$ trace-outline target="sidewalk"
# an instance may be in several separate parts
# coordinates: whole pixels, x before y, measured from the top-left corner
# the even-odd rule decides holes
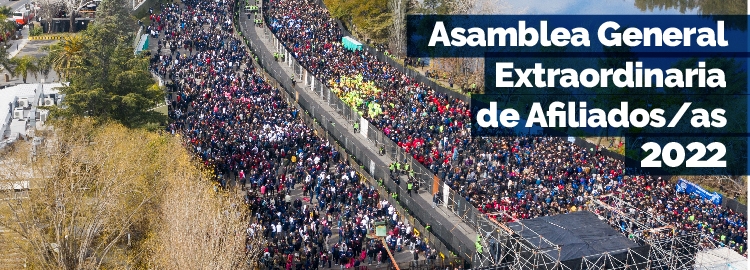
[[[11,40],[8,45],[8,57],[9,59],[14,57],[22,51],[25,46],[29,43],[29,29],[28,25],[27,25],[22,28],[22,38],[18,40]]]
[[[300,97],[313,102],[323,110],[322,114],[326,120],[332,122],[336,133],[343,134],[361,150],[367,151],[371,157],[377,157],[374,161],[376,166],[385,168],[394,161],[388,157],[378,155],[376,146],[362,134],[354,133],[349,123],[323,100],[320,96],[308,89],[303,88],[303,83],[300,82],[294,87]],[[431,215],[441,224],[430,224],[434,226],[443,226],[454,235],[440,235],[440,237],[448,239],[455,236],[463,246],[472,248],[477,235],[470,225],[464,222],[457,216],[444,207],[440,206],[432,210]],[[271,55],[273,46],[270,31],[265,27],[256,27],[253,21],[243,14],[240,14],[240,24],[246,37],[254,44],[263,44],[258,48],[254,48],[257,54]],[[279,81],[288,81],[293,73],[292,68],[288,66],[286,62],[270,62],[265,64],[267,69],[281,71],[286,74],[285,78],[275,78]],[[421,192],[412,196],[420,198],[414,200],[418,205],[413,211],[432,209],[432,196],[427,192]],[[401,181],[402,188],[406,189],[406,181]]]
[[[42,47],[53,44],[60,40],[29,40],[28,32],[28,26],[25,26],[22,31],[22,39],[8,41],[8,58],[18,57],[28,55],[38,58],[47,54],[47,53],[41,50]],[[53,70],[51,70],[46,79],[38,73],[36,77],[31,73],[28,74],[27,83],[56,82],[60,80],[59,75]],[[0,70],[0,87],[5,87],[24,83],[20,75],[15,77],[10,77],[10,80],[6,82],[5,75],[9,73],[1,67]]]

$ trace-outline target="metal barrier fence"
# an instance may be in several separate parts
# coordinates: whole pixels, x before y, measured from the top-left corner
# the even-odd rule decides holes
[[[430,214],[431,203],[423,200],[416,200],[406,195],[405,187],[398,186],[390,180],[390,172],[386,165],[375,162],[379,146],[383,146],[387,155],[394,160],[401,162],[406,161],[415,172],[415,180],[419,182],[420,190],[417,192],[431,191],[436,188],[442,191],[444,186],[443,179],[437,179],[434,172],[425,167],[400,148],[377,127],[367,121],[367,127],[360,127],[360,130],[367,130],[366,136],[373,144],[370,151],[362,149],[335,127],[333,122],[323,114],[327,107],[331,108],[349,123],[360,122],[361,117],[357,111],[344,102],[323,83],[297,62],[279,40],[265,27],[256,29],[262,32],[261,37],[271,41],[276,52],[283,52],[284,58],[277,61],[270,54],[256,53],[258,64],[264,68],[296,101],[314,119],[357,160],[372,177],[383,182],[387,189],[397,193],[401,205],[412,210],[414,216],[423,223],[430,224],[435,237],[448,245],[450,250],[477,266],[491,264],[487,258],[477,258],[475,240],[459,233],[453,233],[453,224],[442,224]],[[499,236],[497,225],[491,221],[454,190],[448,189],[449,200],[444,203],[446,208],[459,217],[486,240]],[[319,104],[313,100],[308,100],[298,93],[294,86],[298,86],[311,94],[322,98],[326,104]],[[294,83],[287,73],[267,63],[276,62],[292,68],[294,75]],[[255,50],[263,45],[253,43],[252,39],[245,39],[246,44]],[[256,27],[251,24],[244,27]]]
[[[415,171],[415,178],[425,187],[420,190],[433,190],[435,183],[440,191],[444,184],[441,179],[434,180],[436,172],[424,167],[402,150],[387,136],[375,126],[368,122],[361,129],[375,146],[360,146],[332,123],[323,112],[326,108],[330,108],[350,123],[361,121],[360,117],[355,110],[346,104],[326,86],[296,61],[270,31],[264,27],[262,37],[272,41],[278,52],[283,52],[286,56],[280,64],[290,66],[295,74],[295,79],[301,88],[313,95],[321,97],[325,104],[320,104],[314,100],[309,100],[299,94],[286,73],[264,64],[275,60],[268,54],[258,54],[258,63],[265,67],[267,72],[277,79],[288,93],[295,98],[301,107],[325,129],[330,139],[338,142],[358,163],[363,165],[363,171],[381,182],[387,193],[396,193],[399,200],[399,211],[409,212],[422,223],[412,222],[420,232],[425,232],[422,224],[431,224],[431,232],[426,232],[429,238],[441,241],[432,241],[433,245],[442,249],[450,250],[471,261],[474,267],[500,266],[503,262],[497,258],[508,255],[500,255],[501,249],[484,244],[485,253],[477,253],[471,239],[466,239],[459,234],[453,233],[453,224],[442,224],[430,215],[430,203],[423,200],[417,200],[407,195],[405,188],[390,180],[390,172],[387,166],[378,163],[376,153],[381,144],[390,158],[400,161],[407,161]],[[450,189],[444,207],[459,217],[487,240],[495,243],[502,242],[519,242],[508,239],[508,234],[500,229],[498,225],[489,219],[455,191]],[[591,143],[577,140],[576,144],[586,147],[592,147]],[[249,46],[256,49],[251,40],[247,40]],[[602,151],[609,155],[614,155],[608,151]],[[405,266],[412,264],[406,261]]]
[[[351,156],[343,155],[344,159],[361,164],[370,164],[367,159],[361,160],[356,157],[366,157],[367,152],[357,146],[342,132],[335,128],[325,117],[319,113],[322,107],[316,107],[294,91],[290,91],[291,87],[291,80],[276,79],[277,84],[270,83],[279,89],[284,88],[287,93],[283,93],[287,98],[289,104],[296,107],[301,110],[308,109],[302,117],[309,122],[315,121],[314,130],[316,130],[318,135],[332,142],[332,146],[340,152],[348,152]],[[400,269],[444,269],[448,266],[462,265],[462,263],[451,261],[455,258],[449,254],[450,249],[433,234],[425,230],[423,226],[412,217],[409,221],[431,247],[443,254],[442,259],[437,259],[428,264],[425,260],[419,261],[419,265],[412,265],[412,262],[399,263]],[[394,199],[388,196],[390,192],[382,186],[378,186],[378,190],[396,209],[400,213],[413,213],[404,208]],[[395,269],[394,265],[388,264],[373,266],[361,266],[365,269]],[[274,77],[274,75],[280,75],[276,70],[266,65],[264,69],[270,77],[279,78],[287,78],[285,77]],[[373,176],[375,174],[370,171],[354,167],[359,174]],[[270,61],[271,59],[262,55],[258,55],[259,62]],[[373,185],[377,186],[375,178],[371,177]],[[247,40],[248,45],[252,47],[252,40]],[[401,215],[408,219],[406,215]]]
[[[330,121],[322,113],[325,109],[314,101],[310,101],[297,93],[288,75],[283,71],[266,64],[276,60],[268,54],[256,53],[258,64],[263,67],[268,74],[275,78],[281,89],[285,89],[288,93],[310,117],[316,120],[321,127],[328,133],[318,135],[330,137],[329,140],[338,142],[358,163],[364,165],[366,173],[370,174],[375,179],[385,180],[388,170],[383,167],[377,168],[369,156],[368,152],[358,146],[347,136],[342,132],[334,127]],[[288,65],[292,64],[296,80],[304,83],[301,87],[319,96],[324,97],[330,107],[350,122],[359,121],[360,116],[355,111],[345,104],[322,83],[311,76],[305,76],[306,71],[296,63],[280,62],[281,65]],[[439,241],[431,241],[430,245],[448,257],[448,251],[452,250],[457,253],[458,249],[450,249]],[[427,239],[440,239],[432,233],[426,232],[420,223],[412,222],[415,229],[428,235]],[[387,181],[388,190],[402,194],[407,194],[402,188],[395,187],[395,183]],[[439,224],[436,222],[432,222],[424,216],[418,216],[417,219],[430,224]],[[260,48],[249,39],[245,39],[248,46],[254,49]],[[377,130],[373,127],[369,127],[370,137],[378,136]],[[387,151],[391,153],[398,153],[396,145],[391,145]],[[272,37],[268,32],[268,28],[262,28],[266,39]],[[391,202],[403,212],[405,210],[396,202]],[[424,213],[424,211],[412,211],[419,213]],[[280,46],[277,40],[274,45]],[[417,204],[410,203],[414,208]],[[433,225],[432,229],[440,226]],[[290,57],[285,57],[287,62]],[[452,235],[448,233],[444,235]]]

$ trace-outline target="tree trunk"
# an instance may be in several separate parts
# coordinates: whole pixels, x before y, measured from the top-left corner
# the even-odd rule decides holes
[[[390,30],[390,42],[389,47],[395,55],[402,56],[406,54],[404,49],[406,41],[405,36],[405,14],[406,8],[404,0],[391,0],[389,2],[391,6],[393,18],[393,24]]]
[[[75,32],[74,29],[75,24],[74,23],[75,16],[75,12],[74,10],[70,12],[69,19],[69,31],[70,33],[74,33]]]

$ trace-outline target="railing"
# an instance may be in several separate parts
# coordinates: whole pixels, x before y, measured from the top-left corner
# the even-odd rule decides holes
[[[308,114],[317,120],[320,126],[324,129],[356,159],[373,178],[381,180],[387,189],[398,194],[401,206],[408,209],[412,209],[414,214],[421,222],[431,224],[434,238],[448,244],[451,250],[465,259],[471,259],[475,249],[470,239],[459,239],[458,235],[445,228],[451,224],[442,224],[436,220],[426,211],[420,210],[430,208],[429,203],[421,200],[422,204],[407,196],[404,188],[397,186],[390,180],[388,167],[375,163],[376,156],[369,156],[378,151],[373,145],[369,151],[363,149],[341,131],[335,128],[331,120],[323,113],[329,106],[350,123],[360,120],[360,116],[333,93],[320,81],[312,76],[294,60],[267,28],[263,28],[263,37],[273,42],[276,50],[284,53],[285,61],[278,64],[290,66],[294,73],[295,79],[300,87],[322,98],[327,103],[322,105],[312,100],[308,100],[296,91],[289,76],[282,70],[278,70],[267,64],[275,61],[272,56],[268,54],[256,53],[257,60],[262,67],[281,84],[281,88],[285,89]],[[432,188],[432,177],[426,177],[433,174],[420,165],[402,151],[387,137],[372,124],[367,123],[367,138],[374,143],[385,145],[387,154],[391,157],[400,160],[408,159],[417,174],[417,178],[429,188]],[[254,45],[252,40],[244,39],[249,47],[255,49],[260,48],[263,44]],[[464,203],[463,210],[476,211],[473,207],[467,207],[468,203]],[[476,220],[476,217],[467,217],[467,220]]]
[[[248,47],[255,51],[254,58],[263,69],[262,73],[266,73],[275,79],[275,86],[286,91],[289,98],[294,100],[307,115],[317,121],[317,125],[325,131],[317,133],[340,146],[364,168],[357,172],[369,174],[374,179],[384,180],[389,178],[385,177],[389,172],[385,166],[377,166],[372,154],[376,151],[368,151],[357,146],[352,139],[343,132],[335,128],[333,123],[322,113],[327,109],[313,100],[309,100],[296,91],[288,74],[267,64],[276,61],[270,54],[256,53],[262,44],[253,44],[253,40],[242,37]],[[424,265],[411,269],[429,269],[428,267],[451,265],[449,261],[452,257],[450,251],[460,254],[469,254],[468,259],[473,250],[460,248],[470,246],[466,244],[456,245],[458,248],[449,247],[445,245],[445,240],[437,236],[434,230],[443,227],[440,223],[425,215],[426,211],[413,211],[424,209],[406,195],[406,191],[391,181],[382,181],[384,185],[378,187],[379,191],[393,204],[400,213],[409,213],[422,222],[431,224],[433,232],[429,232],[418,222],[411,219],[410,223],[420,233],[431,247],[441,252],[442,256],[438,257],[435,261],[440,263]],[[356,121],[360,121],[360,117],[357,113],[344,103],[322,83],[312,76],[295,61],[285,52],[285,61],[278,64],[291,66],[294,73],[296,84],[324,99],[327,105],[352,124]],[[368,123],[368,138],[374,142],[388,139],[373,126]],[[262,36],[272,41],[275,47],[281,45],[270,33],[267,28],[258,29],[263,32]],[[403,151],[398,151],[398,147],[391,143],[388,153],[404,156]],[[387,195],[394,192],[399,194],[399,201],[395,201]],[[452,236],[451,231],[442,232],[441,236]],[[452,243],[462,243],[453,237]],[[415,213],[421,213],[417,217]]]
[[[420,192],[427,190],[431,191],[435,188],[444,193],[446,184],[435,176],[436,171],[432,171],[424,166],[399,147],[377,127],[368,121],[363,121],[368,125],[359,127],[362,131],[367,130],[366,138],[374,144],[365,147],[371,150],[362,149],[350,138],[336,128],[334,123],[322,112],[331,107],[351,125],[345,128],[351,128],[354,122],[361,122],[361,116],[327,87],[323,82],[316,78],[293,58],[291,54],[277,38],[265,27],[258,27],[258,31],[262,31],[261,38],[265,38],[273,44],[271,50],[282,53],[284,57],[280,65],[285,65],[293,70],[297,86],[322,99],[326,104],[319,104],[314,100],[308,100],[297,92],[288,74],[282,70],[277,70],[266,63],[277,62],[270,54],[256,53],[257,60],[262,67],[281,84],[281,88],[285,89],[307,113],[317,120],[321,126],[353,156],[371,176],[382,182],[389,191],[397,193],[402,207],[413,210],[413,215],[423,223],[431,225],[432,235],[449,246],[452,251],[477,266],[490,264],[487,258],[478,258],[474,244],[475,239],[470,239],[459,232],[453,232],[456,228],[454,224],[443,224],[433,217],[429,212],[431,202],[415,199],[406,195],[406,189],[390,180],[390,172],[387,165],[376,162],[377,157],[370,155],[379,152],[378,146],[383,146],[387,156],[396,161],[409,163],[415,174],[415,178],[420,184]],[[446,208],[461,219],[486,240],[500,236],[499,227],[480,212],[469,202],[454,190],[448,188],[447,200],[443,200]],[[251,49],[256,50],[263,44],[253,44],[252,39],[243,39]],[[245,25],[245,27],[257,27],[252,25]],[[236,12],[238,19],[240,14]]]
[[[291,67],[295,75],[295,80],[301,83],[300,87],[318,96],[325,101],[324,107],[314,101],[307,100],[301,97],[292,90],[292,95],[299,97],[297,101],[310,115],[319,120],[324,129],[328,130],[365,168],[375,179],[382,180],[386,187],[390,190],[398,193],[402,206],[415,210],[429,208],[429,202],[422,204],[406,195],[406,190],[390,180],[390,170],[385,166],[376,164],[364,149],[360,149],[353,141],[335,128],[330,120],[321,114],[326,105],[331,107],[349,123],[360,122],[360,116],[337,96],[322,82],[316,78],[296,61],[277,38],[270,33],[270,29],[263,27],[263,37],[272,42],[274,51],[284,53],[284,61],[279,64]],[[413,168],[416,180],[422,183],[420,190],[442,189],[445,185],[441,179],[436,180],[435,173],[418,162],[399,147],[377,127],[366,121],[367,127],[361,126],[361,130],[367,130],[366,138],[375,144],[370,147],[373,152],[378,152],[377,146],[383,146],[387,155],[394,160],[407,162]],[[493,232],[497,231],[497,226],[454,190],[448,189],[448,201],[447,208],[466,223],[470,225],[472,229],[487,239],[488,235],[493,237]],[[473,243],[474,239],[467,239],[454,232],[455,227],[450,224],[443,224],[430,215],[428,211],[417,211],[416,215],[422,222],[431,224],[434,235],[444,242],[449,244],[454,251],[468,260],[475,261],[476,248]],[[293,89],[291,81],[283,71],[266,67],[269,73],[274,77],[280,80],[285,89]],[[270,55],[257,55],[261,64],[274,60]]]

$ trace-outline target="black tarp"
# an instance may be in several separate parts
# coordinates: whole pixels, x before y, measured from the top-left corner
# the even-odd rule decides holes
[[[553,244],[561,246],[560,261],[564,261],[607,252],[614,254],[624,252],[629,248],[635,248],[639,246],[608,225],[604,220],[600,220],[596,215],[588,211],[579,211],[571,213],[525,220],[508,224],[508,226],[528,243],[541,249],[549,248],[551,246],[540,240],[537,234]],[[519,223],[527,227],[523,228]]]

